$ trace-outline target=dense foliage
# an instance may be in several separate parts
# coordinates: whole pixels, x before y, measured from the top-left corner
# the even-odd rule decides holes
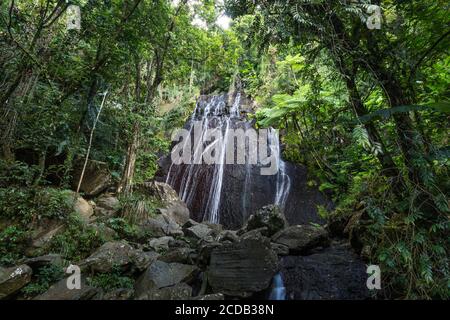
[[[243,81],[261,106],[256,115],[259,125],[278,127],[284,133],[285,155],[288,160],[307,164],[313,174],[321,179],[320,190],[332,192],[337,208],[330,218],[330,223],[347,218],[347,232],[370,262],[381,266],[386,286],[384,291],[387,296],[414,298],[449,297],[449,181],[448,177],[449,75],[449,49],[448,5],[445,1],[376,1],[383,8],[380,29],[367,27],[373,11],[367,12],[373,1],[228,1],[227,5],[229,14],[238,18],[235,27],[247,31],[253,41],[245,39],[249,54],[241,72]]]

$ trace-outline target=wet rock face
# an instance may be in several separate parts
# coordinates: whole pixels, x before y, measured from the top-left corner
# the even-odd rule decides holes
[[[247,164],[225,164],[223,170],[223,181],[220,194],[219,209],[219,222],[227,229],[237,229],[243,226],[251,214],[255,213],[262,207],[276,202],[278,174],[272,175],[261,175],[261,166],[245,163]],[[204,164],[188,164],[172,165],[170,155],[160,159],[161,169],[158,174],[159,180],[168,182],[185,202],[190,210],[192,218],[197,221],[209,220],[209,216],[211,205],[208,201],[213,191],[213,183],[215,166]],[[317,215],[317,205],[332,206],[323,193],[307,186],[307,172],[305,167],[284,162],[284,173],[290,178],[290,189],[284,205],[284,213],[289,224],[324,223]],[[197,108],[192,120],[185,125],[185,129],[190,129],[194,120],[201,120],[207,113],[208,123],[208,128],[214,128],[221,122],[222,133],[228,125],[230,129],[241,129],[245,130],[253,128],[253,123],[245,119],[241,113],[230,115],[230,99],[225,95],[224,97],[204,96],[199,99]],[[191,150],[195,150],[196,145],[194,143]],[[239,111],[243,111],[243,102]],[[194,135],[192,131],[191,136],[193,141]]]
[[[269,287],[271,280],[277,271],[278,267],[278,259],[275,253],[271,249],[269,241],[266,237],[265,239],[244,239],[235,243],[226,244],[217,247],[212,250],[208,272],[208,281],[214,292],[219,293],[223,293],[231,296],[244,297],[250,296],[254,293],[265,289]]]
[[[308,256],[289,256],[281,258],[280,269],[286,289],[287,299],[294,300],[313,300],[318,299],[322,300],[333,299],[354,299],[356,300],[369,298],[369,292],[366,286],[367,277],[366,266],[347,246],[341,245],[334,245],[322,251]]]

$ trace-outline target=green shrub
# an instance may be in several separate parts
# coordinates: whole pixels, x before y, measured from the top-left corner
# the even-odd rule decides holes
[[[129,222],[123,218],[111,218],[106,221],[106,225],[115,231],[116,231],[120,239],[125,239],[129,241],[136,242],[141,242],[146,240],[152,237],[151,233],[147,231],[143,232],[139,229],[137,225]]]
[[[450,239],[449,235],[450,225],[448,217],[444,214],[437,214],[431,217],[423,210],[414,206],[414,193],[397,198],[392,190],[393,185],[380,176],[366,176],[365,179],[354,179],[350,192],[344,196],[331,216],[333,220],[342,217],[349,217],[357,212],[364,212],[355,228],[359,228],[358,235],[371,264],[376,264],[380,266],[382,273],[382,285],[387,296],[393,298],[422,299],[430,299],[435,298],[446,299],[450,298],[450,270],[449,261]]]
[[[20,291],[27,297],[33,297],[42,293],[43,293],[49,289],[51,285],[64,278],[65,274],[62,266],[51,264],[52,265],[45,266],[39,269],[36,274],[33,275],[33,280]]]
[[[27,243],[27,235],[26,231],[16,226],[10,226],[0,232],[0,265],[14,265],[15,261],[19,259],[23,256],[23,252],[25,247]]]
[[[66,227],[64,231],[53,238],[50,244],[50,251],[60,253],[66,260],[73,261],[79,261],[90,255],[93,251],[104,243],[104,241],[101,236],[97,233],[95,229],[87,225],[76,215],[71,215],[66,222]]]
[[[105,273],[97,274],[87,279],[88,284],[94,287],[104,289],[106,292],[122,288],[129,289],[133,288],[134,284],[134,280],[131,278],[120,274],[119,270],[115,268],[109,273]]]
[[[30,166],[25,163],[17,161],[12,163],[7,162],[0,158],[0,187],[13,186],[11,185],[31,186],[35,178],[38,174],[40,170],[38,166]]]
[[[131,194],[121,196],[119,199],[120,203],[120,208],[119,212],[121,216],[129,222],[133,224],[146,219],[157,214],[157,208],[161,208],[162,202],[149,196],[136,191]]]
[[[39,220],[46,218],[53,219],[65,219],[73,210],[73,193],[68,190],[62,190],[51,188],[43,188],[39,187],[33,188],[12,187],[8,188],[0,188],[0,217],[12,221],[16,221],[22,225],[26,225],[32,221]]]

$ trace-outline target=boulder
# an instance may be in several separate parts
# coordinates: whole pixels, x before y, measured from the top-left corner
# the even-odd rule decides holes
[[[99,248],[81,264],[84,267],[89,267],[90,270],[97,272],[104,272],[102,273],[110,272],[117,267],[124,268],[128,266],[132,263],[132,257],[134,249],[127,243],[120,241],[115,242],[108,242],[104,244]]]
[[[30,244],[25,250],[25,254],[30,257],[32,257],[41,254],[48,246],[53,238],[64,230],[64,223],[58,220],[44,219],[33,224],[28,228],[31,230],[30,235]]]
[[[279,256],[285,256],[289,254],[289,247],[285,245],[282,244],[274,243],[272,241],[271,246],[272,250]]]
[[[137,279],[135,286],[135,293],[138,298],[148,294],[153,290],[176,285],[182,282],[191,282],[198,270],[195,266],[177,263],[168,263],[157,260],[149,266],[145,272]]]
[[[149,245],[151,248],[158,252],[161,251],[168,250],[169,248],[169,243],[174,240],[174,238],[170,236],[162,236],[164,237],[157,238],[150,240]]]
[[[27,265],[23,264],[23,265],[16,266],[11,268],[0,268],[0,300],[8,297],[19,291],[23,287],[31,281],[32,269]]]
[[[187,237],[191,237],[198,240],[203,239],[210,235],[213,231],[210,227],[204,224],[198,224],[185,229],[184,228],[184,233]]]
[[[192,288],[188,285],[184,283],[181,283],[170,287],[166,287],[159,289],[153,289],[144,294],[139,297],[139,299],[144,300],[185,300],[189,299],[192,295]]]
[[[366,265],[362,260],[345,245],[336,244],[329,247],[318,253],[306,256],[288,256],[281,259],[280,266],[280,270],[286,290],[286,298],[289,300],[327,300],[325,299],[340,300],[348,299],[352,300],[365,299],[370,298],[370,293],[366,285],[367,278]]]
[[[205,243],[201,244],[198,250],[198,257],[197,264],[203,268],[204,268],[209,265],[211,254],[214,249],[222,246],[225,243],[216,242],[213,242],[209,243]]]
[[[112,291],[106,292],[101,292],[96,295],[93,300],[131,300],[134,294],[134,290],[132,289],[120,288]]]
[[[182,236],[183,232],[180,226],[175,222],[169,218],[163,215],[158,215],[153,218],[149,218],[145,220],[139,224],[139,231],[143,234],[147,233],[154,237],[161,237],[166,235],[169,236]]]
[[[249,217],[244,228],[247,231],[263,228],[267,228],[267,231],[263,235],[267,236],[271,236],[277,232],[285,228],[287,225],[286,219],[280,207],[276,205],[268,205],[263,207],[254,214]]]
[[[255,293],[263,290],[269,287],[272,279],[278,269],[278,260],[277,255],[272,251],[269,240],[266,237],[261,239],[243,239],[238,242],[229,244],[225,244],[212,250],[210,262],[208,269],[208,280],[210,285],[215,293],[223,293],[227,295],[241,297],[248,297]]]
[[[83,221],[88,222],[94,214],[94,210],[91,204],[83,198],[79,196],[77,196],[73,203],[74,210],[79,216]]]
[[[239,240],[239,238],[236,231],[226,230],[219,234],[218,240],[221,241],[219,242],[226,241],[235,242]]]
[[[88,160],[86,168],[80,188],[80,192],[83,192],[87,196],[96,196],[109,187],[111,179],[111,175],[109,171],[108,167],[106,163],[93,160]],[[84,158],[82,161],[78,161],[74,169],[73,180],[72,186],[75,191],[77,188],[83,167],[84,163]]]
[[[189,210],[185,203],[179,198],[175,190],[169,185],[165,183],[156,181],[150,181],[136,186],[136,190],[142,193],[152,197],[161,202],[162,204],[161,208],[159,208],[159,212],[164,216],[175,222],[181,226],[189,220]]]
[[[189,248],[175,248],[160,256],[158,259],[167,263],[174,263],[172,262],[187,264],[194,264],[195,261],[197,256],[196,252],[197,251]]]
[[[50,287],[46,292],[34,298],[33,300],[90,300],[99,293],[97,289],[86,284],[86,281],[82,276],[81,281],[81,285],[80,289],[69,289],[67,285],[67,278],[61,280],[55,284]]]
[[[182,230],[187,229],[193,226],[200,224],[201,223],[199,223],[192,219],[187,220],[182,226]]]
[[[169,247],[170,249],[185,248],[190,248],[190,245],[188,241],[186,241],[186,239],[181,238],[179,239],[174,239],[169,241]]]
[[[89,224],[89,228],[90,226],[95,232],[98,235],[105,241],[112,241],[116,240],[119,236],[117,232],[104,224],[105,223],[92,223],[94,224]]]
[[[214,294],[210,294],[197,296],[191,299],[194,300],[200,300],[211,301],[215,301],[224,300],[224,295],[221,293],[218,293]]]
[[[96,201],[96,205],[94,211],[96,216],[103,217],[107,217],[109,218],[115,216],[116,213],[119,209],[120,205],[119,200],[110,193],[105,193],[100,196]]]
[[[89,268],[92,271],[105,273],[110,272],[115,268],[119,268],[125,270],[131,267],[133,267],[139,270],[145,270],[157,257],[157,253],[146,252],[134,248],[124,241],[116,241],[114,242],[108,242],[104,244],[99,248],[89,257],[81,263],[81,266]]]
[[[329,246],[329,240],[327,231],[323,227],[319,226],[307,225],[297,225],[295,226],[291,226],[287,228],[276,233],[272,238],[272,242],[283,245],[287,246],[289,249],[289,253],[293,255],[298,254],[304,254],[308,252],[308,251],[317,247]]]
[[[43,267],[43,266],[54,265],[62,265],[63,263],[63,258],[58,254],[47,254],[49,255],[45,255],[27,259],[23,262],[29,266],[33,269],[37,269]]]
[[[241,234],[240,237],[242,239],[253,239],[268,238],[262,235],[264,234],[267,234],[268,227],[262,227],[262,228],[254,229],[245,233]]]

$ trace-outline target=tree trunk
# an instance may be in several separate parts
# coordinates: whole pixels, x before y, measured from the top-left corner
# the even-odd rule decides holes
[[[357,117],[361,117],[369,113],[362,100],[355,81],[356,73],[355,71],[351,72],[349,67],[345,63],[345,62],[341,56],[337,56],[331,52],[331,54],[334,58],[334,62],[345,82],[349,96],[349,99],[352,106]],[[382,174],[388,177],[396,178],[398,183],[401,176],[399,171],[394,162],[391,155],[387,149],[385,144],[375,125],[372,123],[367,123],[363,125],[367,131],[371,143],[380,144],[382,153],[376,155],[382,167]]]
[[[123,193],[127,194],[131,193],[134,174],[137,156],[137,152],[139,147],[139,142],[140,130],[139,123],[134,125],[132,137],[127,149],[126,161],[125,162],[123,174],[117,190],[118,193]]]

